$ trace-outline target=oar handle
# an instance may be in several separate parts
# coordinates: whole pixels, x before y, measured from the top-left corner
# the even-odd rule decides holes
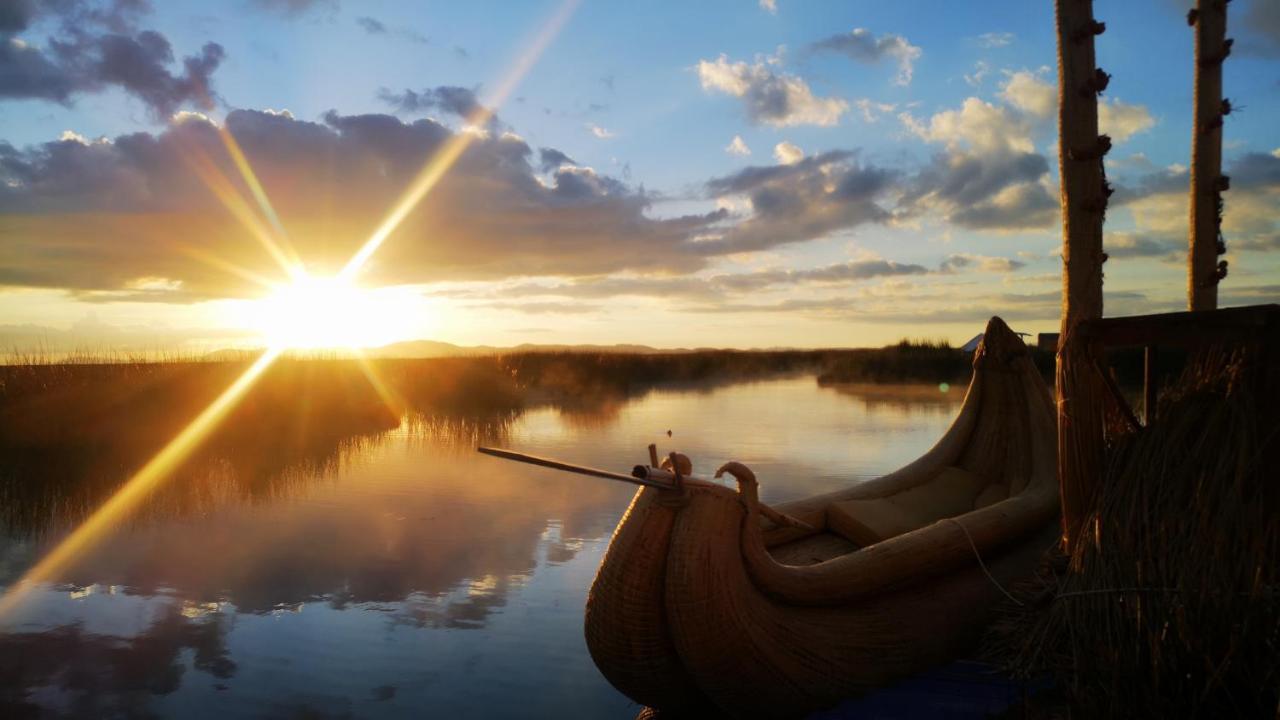
[[[642,485],[671,489],[674,481],[662,481],[640,476],[618,473],[565,462],[553,459],[513,451],[505,449],[480,446],[476,450],[481,453],[501,458],[579,474]]]
[[[595,477],[666,489],[675,489],[677,480],[674,472],[650,466],[636,465],[630,475],[622,474],[500,448],[478,446],[478,452],[496,457],[563,471]],[[815,529],[809,524],[779,512],[761,503],[758,507],[761,514],[776,524],[811,531]],[[694,479],[709,482],[703,479],[690,476],[683,479]]]

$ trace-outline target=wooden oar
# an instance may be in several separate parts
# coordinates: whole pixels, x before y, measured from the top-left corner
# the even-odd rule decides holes
[[[478,452],[496,457],[589,476],[666,489],[675,489],[677,481],[675,473],[659,468],[636,465],[631,475],[622,474],[500,448],[480,446]],[[811,531],[816,530],[811,525],[777,511],[762,503],[757,506],[761,514],[776,524]]]
[[[675,485],[672,481],[653,479],[618,473],[564,462],[552,459],[499,448],[481,446],[476,449],[481,453],[501,458],[579,474],[631,483],[668,489],[672,489]]]

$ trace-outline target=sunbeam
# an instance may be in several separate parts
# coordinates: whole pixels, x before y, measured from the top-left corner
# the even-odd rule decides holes
[[[444,176],[476,137],[475,132],[456,132],[426,163],[415,179],[410,184],[383,221],[338,274],[341,279],[349,279],[358,273],[389,236]],[[510,71],[502,78],[493,94],[474,112],[466,119],[466,126],[481,127],[492,118],[496,110],[511,93],[571,17],[580,0],[565,0],[533,39],[529,46],[517,59]]]
[[[206,439],[286,347],[274,343],[233,383],[91,515],[0,596],[0,623],[37,583],[52,580],[85,551],[116,527]],[[252,205],[243,198],[237,188],[205,153],[195,148],[184,154],[188,165],[296,284],[310,280],[289,243],[282,225],[242,150],[228,131],[219,128],[223,143],[270,226],[264,224]],[[449,170],[476,136],[466,130],[455,133],[427,162],[380,225],[333,279],[339,285],[348,285],[389,236]],[[531,41],[482,108],[466,120],[470,127],[485,125],[569,20],[581,0],[565,0]],[[404,407],[365,357],[358,355],[361,368],[380,397],[393,410]],[[240,274],[238,266],[213,260],[214,264]],[[246,275],[257,281],[256,274],[245,270]]]
[[[37,583],[51,580],[60,572],[64,570],[87,549],[121,523],[137,505],[197,448],[244,396],[256,380],[281,354],[281,348],[271,348],[266,351],[220,395],[87,519],[11,586],[0,599],[0,622]]]
[[[226,126],[215,126],[225,148],[257,203],[260,210],[276,233],[275,242],[280,251],[287,259],[291,268],[302,268],[302,262],[292,246],[287,233],[250,163],[232,134]]]

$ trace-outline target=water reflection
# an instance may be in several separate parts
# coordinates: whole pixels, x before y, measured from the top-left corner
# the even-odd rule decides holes
[[[542,407],[477,416],[410,413],[388,430],[305,434],[279,446],[241,426],[234,446],[221,439],[154,498],[129,527],[109,538],[7,620],[0,639],[0,658],[39,655],[41,661],[0,667],[0,716],[14,716],[34,705],[56,714],[224,716],[296,713],[413,716],[426,709],[513,718],[565,713],[629,717],[635,710],[594,671],[581,639],[581,608],[600,556],[634,488],[477,456],[472,448],[484,441],[604,467],[626,468],[643,458],[647,443],[688,452],[704,472],[727,459],[744,460],[759,472],[768,501],[811,494],[894,469],[932,445],[958,407],[910,396],[820,389],[810,376],[711,388],[650,390],[630,401]],[[3,483],[5,533],[0,538],[0,583],[9,583],[115,486],[122,473],[71,463],[39,484],[39,469],[11,462]]]

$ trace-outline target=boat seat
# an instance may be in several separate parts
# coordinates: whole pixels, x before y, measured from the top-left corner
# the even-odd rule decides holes
[[[847,500],[831,503],[827,509],[827,527],[863,547],[930,525],[943,518],[961,515],[974,509],[976,500],[983,496],[992,484],[981,476],[958,467],[950,466],[931,479],[919,485],[892,495],[876,498]]]

